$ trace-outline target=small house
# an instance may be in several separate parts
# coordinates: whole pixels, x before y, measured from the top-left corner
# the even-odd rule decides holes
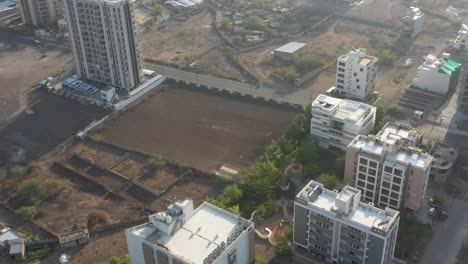
[[[65,248],[78,246],[79,245],[85,244],[90,241],[89,240],[89,234],[88,229],[82,229],[84,230],[79,230],[59,235],[59,244],[61,248]]]
[[[294,55],[295,54],[299,53],[299,51],[307,44],[303,43],[295,42],[291,42],[274,50],[274,56],[275,56],[281,59],[291,59]]]

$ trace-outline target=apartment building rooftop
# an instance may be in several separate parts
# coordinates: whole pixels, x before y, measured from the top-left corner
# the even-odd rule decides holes
[[[379,132],[377,135],[381,140],[385,141],[390,140],[394,141],[403,140],[409,143],[408,145],[414,146],[418,145],[422,138],[422,134],[418,131],[414,130],[409,126],[400,125],[392,122],[388,122]]]
[[[156,244],[164,248],[172,254],[189,263],[199,264],[203,264],[205,260],[211,256],[215,257],[221,253],[239,234],[253,223],[208,203],[204,203],[194,210],[192,215],[193,205],[191,200],[187,200],[173,204],[169,207],[167,212],[161,212],[149,216],[149,223],[134,227],[126,231],[138,236],[152,244]],[[188,203],[191,208],[186,212]]]
[[[420,19],[424,15],[418,7],[414,7],[412,6],[409,11],[407,17],[405,17],[405,19],[409,19],[416,20]]]
[[[322,111],[329,112],[337,119],[345,121],[349,121],[357,123],[365,117],[368,112],[368,110],[372,108],[372,106],[360,102],[344,99],[335,98],[327,95],[320,94],[314,101],[312,104],[312,108],[319,109]]]
[[[361,191],[350,186],[346,186],[339,192],[325,189],[321,183],[315,181],[311,181],[300,191],[296,197],[297,201],[304,203],[310,206],[316,207],[334,214],[340,215],[342,219],[346,219],[356,225],[358,225],[362,228],[379,233],[380,232],[387,232],[389,229],[398,218],[398,211],[388,208],[384,210],[375,207],[371,204],[360,202]]]
[[[377,58],[366,54],[366,49],[360,48],[359,49],[355,49],[350,51],[346,54],[339,57],[338,60],[346,61],[351,60],[358,64],[362,66],[366,66],[373,62],[377,62]]]
[[[406,165],[410,164],[415,167],[422,168],[427,167],[432,160],[432,158],[429,154],[421,152],[423,151],[416,147],[402,145],[401,141],[390,138],[386,138],[373,135],[366,136],[362,135],[358,135],[348,146],[350,148],[359,149],[363,152],[373,155],[382,156],[386,151],[389,153],[388,160],[397,162]],[[396,147],[397,144],[400,147]]]

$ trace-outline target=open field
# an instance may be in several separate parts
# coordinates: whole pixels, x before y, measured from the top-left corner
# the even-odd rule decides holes
[[[170,63],[174,63],[182,65],[189,64],[196,60],[201,55],[213,47],[218,46],[221,42],[218,36],[216,36],[212,29],[213,17],[209,12],[205,10],[198,14],[190,17],[186,20],[180,21],[176,20],[172,20],[168,22],[160,29],[155,28],[142,34],[140,44],[143,51],[143,59],[154,59]]]
[[[38,60],[41,55],[39,50],[32,41],[27,42],[22,40],[17,40],[15,34],[4,32],[0,32],[0,81],[2,89],[0,91],[0,125],[13,116],[24,110],[29,101],[34,94],[31,94],[32,86],[47,77],[71,69],[71,55],[66,52],[58,50],[48,50],[46,58]],[[20,50],[6,48],[9,40]]]
[[[108,110],[92,105],[83,105],[76,101],[49,94],[41,94],[39,100],[29,107],[35,112],[31,115],[22,113],[11,120],[2,128],[0,128],[0,145],[6,144],[13,145],[23,150],[27,160],[34,159],[51,150],[94,120],[98,120],[108,113]],[[1,147],[0,152],[9,150]]]
[[[281,134],[294,117],[295,113],[277,106],[249,102],[218,94],[213,94],[202,90],[198,91],[173,87],[161,92],[151,92],[144,101],[134,106],[115,118],[107,121],[92,133],[102,135],[104,141],[149,153],[160,153],[165,159],[209,172],[214,172],[223,164],[244,173],[254,164],[263,152],[265,147]]]

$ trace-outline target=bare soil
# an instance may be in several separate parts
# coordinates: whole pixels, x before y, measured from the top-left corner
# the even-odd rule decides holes
[[[249,102],[241,99],[195,90],[191,90],[172,87],[167,90],[151,92],[145,100],[129,109],[114,119],[108,120],[98,129],[94,132],[104,136],[106,141],[131,149],[135,149],[148,153],[160,153],[165,159],[210,172],[214,172],[224,164],[245,173],[253,165],[264,151],[265,147],[278,137],[294,118],[295,113],[277,106]]]
[[[134,179],[140,176],[146,172],[148,171],[148,169],[147,158],[137,154],[134,154],[129,158],[112,169],[113,171],[125,176],[130,179]]]
[[[176,63],[182,65],[189,64],[209,50],[213,47],[218,46],[221,42],[218,36],[212,30],[213,16],[210,12],[205,10],[200,13],[189,17],[186,19],[170,20],[161,28],[155,28],[142,34],[140,44],[143,51],[143,59],[154,59],[170,63]]]

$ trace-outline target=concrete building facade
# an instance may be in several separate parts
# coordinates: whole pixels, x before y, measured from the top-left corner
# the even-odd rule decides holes
[[[48,28],[50,24],[54,24],[57,20],[55,1],[53,0],[18,0],[18,4],[20,11],[21,18],[23,23],[29,26],[44,28]]]
[[[293,243],[306,249],[312,255],[319,257],[330,263],[357,264],[390,264],[393,260],[399,224],[399,212],[389,208],[383,210],[375,207],[371,204],[360,202],[361,192],[357,189],[346,185],[340,192],[325,189],[321,183],[311,181],[296,195],[294,206],[294,212]]]
[[[436,183],[445,183],[453,171],[458,157],[458,149],[454,147],[451,147],[447,145],[442,143],[437,143],[433,148],[431,152],[433,159],[430,176]]]
[[[378,63],[378,59],[375,57],[367,55],[365,49],[355,49],[342,56],[340,56],[337,60],[336,91],[345,96],[352,99],[358,99],[364,101],[374,90]]]
[[[468,49],[468,26],[464,24],[462,24],[461,28],[458,32],[458,36],[457,37],[454,41],[454,48],[460,50],[467,51]]]
[[[414,210],[418,210],[425,195],[431,169],[432,157],[415,146],[419,146],[423,136],[410,128],[404,127],[391,123],[387,123],[377,135],[361,136],[357,136],[348,146],[346,154],[346,160],[344,182],[359,189],[362,193],[361,199],[366,202],[371,202],[382,208],[389,207],[397,210],[402,207]]]
[[[140,52],[137,42],[137,35],[133,10],[134,0],[64,0],[65,15],[69,29],[69,35],[72,45],[77,76],[84,79],[111,86],[126,92],[133,90],[140,83],[141,77]]]
[[[411,6],[403,20],[403,28],[401,34],[403,38],[415,38],[422,31],[423,25],[423,19],[424,15],[419,8]]]
[[[444,53],[443,58],[438,58],[431,54],[427,55],[423,64],[418,67],[418,71],[413,81],[413,86],[419,89],[427,91],[438,94],[444,95],[455,89],[458,84],[461,72],[461,64],[454,61],[449,58],[449,54]]]
[[[346,151],[348,144],[358,135],[367,135],[373,130],[375,123],[376,108],[367,104],[359,102],[344,99],[340,99],[321,94],[313,101],[311,110],[312,114],[310,134],[316,138],[320,146],[324,148],[334,148]]]
[[[463,54],[464,55],[462,71],[461,78],[461,82],[458,101],[458,107],[460,111],[466,114],[468,114],[468,51],[464,51]]]
[[[177,202],[169,206],[167,212],[160,212],[149,216],[149,222],[126,230],[126,237],[130,259],[133,264],[219,264],[253,263],[255,258],[254,239],[254,225],[251,221],[244,219],[208,203],[204,203],[194,210],[192,199],[187,199],[182,202]]]

